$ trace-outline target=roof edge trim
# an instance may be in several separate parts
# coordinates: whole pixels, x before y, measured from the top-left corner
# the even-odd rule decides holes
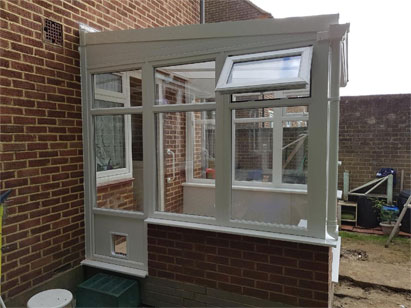
[[[327,31],[330,25],[338,23],[339,14],[332,14],[330,15],[323,15],[303,17],[296,17],[280,19],[273,19],[253,20],[189,25],[170,27],[143,29],[137,29],[113,31],[109,31],[94,33],[85,33],[85,45],[93,45],[117,43],[128,43],[179,40],[198,39],[248,36],[302,33]]]

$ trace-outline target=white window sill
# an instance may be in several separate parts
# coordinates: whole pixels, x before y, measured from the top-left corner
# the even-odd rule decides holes
[[[233,185],[233,189],[236,190],[251,191],[272,192],[287,193],[298,194],[302,194],[306,195],[307,191],[306,190],[290,188],[276,187],[251,186],[237,185]],[[187,182],[182,184],[182,186],[187,187],[208,188],[215,188],[215,184],[207,183],[191,183]]]
[[[137,269],[129,267],[117,265],[109,263],[103,262],[87,259],[86,259],[81,262],[81,265],[89,266],[92,267],[111,271],[119,273],[133,276],[137,277],[144,278],[148,275],[148,272],[144,270]]]
[[[300,243],[309,244],[320,246],[331,247],[337,247],[338,241],[333,239],[322,239],[303,236],[294,235],[261,231],[246,229],[227,227],[212,225],[179,221],[175,221],[166,219],[148,218],[144,221],[149,224],[162,225],[166,226],[200,230],[225,233],[239,235],[262,238],[284,241]]]
[[[105,177],[97,178],[97,187],[101,187],[106,186],[117,184],[124,182],[133,181],[134,179],[131,173],[126,173],[128,174],[121,174],[121,175]]]

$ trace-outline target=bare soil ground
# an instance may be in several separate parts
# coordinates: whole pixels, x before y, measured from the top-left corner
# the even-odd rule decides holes
[[[384,308],[411,308],[411,239],[407,238],[395,237],[389,248],[383,247],[387,237],[376,235],[370,235],[347,232],[341,232],[342,240],[340,272],[340,280],[339,284],[335,286],[334,299],[334,308],[365,308],[369,307]]]

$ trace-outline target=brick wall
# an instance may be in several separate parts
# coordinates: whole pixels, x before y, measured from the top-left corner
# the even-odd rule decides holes
[[[267,18],[272,18],[271,14],[266,12],[254,5],[251,1],[245,0],[205,0],[205,19],[206,23],[240,20],[258,19]]]
[[[3,241],[2,294],[3,298],[11,297],[52,277],[56,273],[67,270],[80,262],[84,257],[82,134],[78,43],[78,23],[81,22],[99,30],[108,30],[167,26],[199,23],[199,0],[184,0],[184,6],[180,0],[134,1],[98,0],[67,1],[57,0],[0,0],[1,16],[1,61],[0,95],[1,103],[1,144],[0,148],[1,190],[13,189],[8,208],[8,215],[3,228]],[[64,42],[62,47],[42,42],[43,20],[45,16],[63,24]]]
[[[182,184],[186,182],[186,113],[182,112],[178,112],[176,113],[167,113],[163,114],[163,144],[164,166],[164,186],[165,190],[164,195],[164,211],[168,212],[179,213],[183,213],[183,188]],[[173,156],[167,153],[168,148],[175,153],[175,160],[173,165]],[[167,180],[168,178],[172,179],[169,183]]]
[[[393,192],[398,193],[400,188],[400,171],[404,169],[405,175],[404,189],[411,189],[411,94],[389,95],[346,97],[342,97],[340,116],[339,160],[343,162],[339,170],[339,188],[342,189],[344,169],[350,171],[350,189],[355,188],[375,178],[376,173],[380,168],[387,167],[394,168],[397,172],[397,184]]]
[[[148,236],[149,276],[203,286],[266,300],[300,306],[327,307],[330,295],[331,281],[330,275],[332,253],[330,248],[317,246],[219,233],[161,226],[149,225]]]
[[[138,211],[142,211],[142,204],[138,204],[134,199],[133,178],[129,179],[121,180],[112,183],[98,185],[97,190],[97,207],[99,208],[118,209],[123,210]]]

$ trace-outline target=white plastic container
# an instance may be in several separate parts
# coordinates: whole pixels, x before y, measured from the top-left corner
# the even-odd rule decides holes
[[[63,289],[53,289],[49,290],[43,291],[31,297],[27,303],[27,308],[71,308],[72,306],[71,304],[73,299],[73,295],[70,291]]]

